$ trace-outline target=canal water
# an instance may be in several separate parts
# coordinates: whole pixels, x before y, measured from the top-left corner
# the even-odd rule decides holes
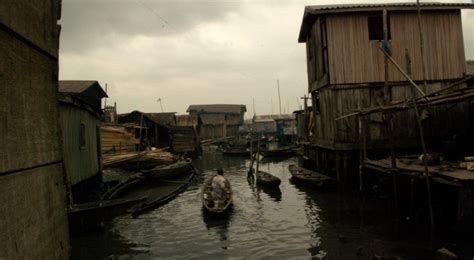
[[[424,229],[394,217],[389,201],[385,200],[360,199],[356,196],[338,194],[336,191],[320,191],[290,181],[289,165],[298,163],[298,157],[276,160],[262,160],[260,168],[283,179],[279,190],[267,190],[256,187],[247,181],[246,176],[249,160],[244,157],[229,157],[217,152],[207,152],[195,163],[201,171],[191,186],[172,201],[163,206],[135,218],[128,216],[119,217],[107,224],[102,232],[82,234],[71,237],[73,259],[247,259],[264,258],[293,259],[371,259],[374,255],[387,256],[398,256],[404,259],[432,259],[432,250],[428,232]],[[234,206],[230,214],[220,218],[211,217],[203,211],[200,196],[201,186],[205,179],[213,175],[218,167],[224,168],[225,175],[231,183],[234,193]],[[463,247],[456,242],[443,241],[440,246]]]

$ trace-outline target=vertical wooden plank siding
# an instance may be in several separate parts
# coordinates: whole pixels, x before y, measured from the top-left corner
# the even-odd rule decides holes
[[[60,121],[62,132],[63,145],[64,163],[68,180],[71,185],[75,185],[100,173],[99,163],[99,152],[97,148],[97,129],[100,129],[100,120],[85,110],[69,105],[65,105],[61,104],[60,111]],[[81,147],[79,142],[80,136],[80,125],[81,123],[85,125],[85,146]]]
[[[368,14],[359,13],[348,15],[334,15],[326,18],[328,36],[330,84],[342,84],[382,82],[384,78],[383,61],[383,56],[379,49],[379,41],[369,41],[368,30]],[[427,71],[427,80],[440,80],[460,78],[465,72],[465,57],[463,43],[460,11],[439,11],[435,12],[422,12],[422,23],[424,30]],[[420,40],[416,24],[416,12],[389,12],[392,53],[394,59],[402,64],[405,63],[405,49],[407,49],[412,60],[412,75],[415,80],[422,80],[422,74],[421,57],[419,45]],[[403,76],[390,65],[389,76],[389,81],[404,81]]]

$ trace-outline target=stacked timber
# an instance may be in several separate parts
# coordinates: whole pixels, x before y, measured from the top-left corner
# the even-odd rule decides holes
[[[139,139],[135,138],[134,129],[132,128],[128,128],[124,126],[115,126],[101,126],[101,148],[102,154],[111,153],[115,153],[128,152],[135,151],[137,146],[139,143]]]
[[[199,150],[199,143],[197,135],[195,129],[191,126],[172,126],[170,129],[171,139],[172,151],[179,153],[191,152],[195,152]]]
[[[135,171],[151,169],[159,165],[165,165],[174,163],[176,160],[174,156],[169,152],[162,150],[157,150],[137,152],[132,152],[117,154],[113,154],[104,156],[102,163],[104,168],[122,168],[128,170],[135,170]]]

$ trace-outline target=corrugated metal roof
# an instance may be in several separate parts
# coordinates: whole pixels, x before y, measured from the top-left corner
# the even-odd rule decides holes
[[[59,92],[64,93],[70,93],[79,94],[96,85],[98,87],[98,91],[100,92],[103,97],[107,97],[107,95],[98,82],[99,81],[83,80],[60,80],[58,83],[58,88]]]
[[[175,112],[164,112],[160,113],[146,113],[144,114],[157,123],[165,125],[170,126],[176,125]]]
[[[414,2],[405,2],[403,3],[395,3],[373,4],[347,4],[325,5],[320,5],[306,6],[305,9],[302,23],[298,39],[299,42],[305,42],[307,33],[309,28],[314,22],[314,16],[324,14],[352,12],[380,11],[384,9],[391,11],[396,10],[404,11],[402,10],[416,10],[418,5]],[[429,2],[420,3],[420,10],[440,10],[473,9],[474,5],[470,3],[451,3]]]
[[[246,112],[246,107],[245,105],[225,104],[208,104],[204,105],[190,105],[187,110],[187,112],[191,112],[210,113],[214,113],[233,114],[240,114],[244,112]]]
[[[89,81],[83,80],[85,81],[67,80],[60,80],[59,83],[59,92],[66,93],[80,93],[84,91],[96,83],[98,82],[96,81]]]
[[[401,2],[397,3],[393,3],[373,4],[344,4],[324,5],[320,5],[306,6],[305,11],[311,12],[312,11],[320,11],[324,10],[326,11],[333,10],[348,9],[346,10],[355,9],[365,9],[359,11],[366,11],[366,9],[383,9],[390,8],[403,9],[408,8],[410,9],[417,8],[416,2]],[[452,3],[430,2],[421,2],[419,6],[423,9],[429,9],[442,7],[441,9],[452,9],[472,8],[472,3]]]

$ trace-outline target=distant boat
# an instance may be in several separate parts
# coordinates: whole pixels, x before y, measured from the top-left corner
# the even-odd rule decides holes
[[[214,176],[205,181],[202,190],[201,197],[203,205],[206,210],[211,213],[223,213],[227,211],[232,205],[233,201],[233,193],[229,182],[227,180],[226,184],[230,190],[231,191],[227,199],[221,203],[218,204],[217,207],[213,204],[215,203],[212,194],[213,189],[212,186],[212,181]]]
[[[313,186],[322,187],[326,187],[330,186],[335,183],[334,179],[327,176],[307,169],[294,165],[290,165],[289,170],[292,176],[291,178],[298,181],[309,184]]]
[[[290,156],[295,154],[294,148],[292,147],[282,147],[284,148],[269,149],[265,150],[261,150],[260,153],[261,153],[263,157],[275,157]]]
[[[258,171],[256,174],[256,180],[257,184],[263,185],[269,187],[277,187],[280,185],[281,181],[279,178],[269,173],[262,171]]]
[[[142,171],[146,177],[150,178],[159,179],[173,179],[187,172],[191,169],[192,165],[192,160],[188,158],[184,160],[180,160],[172,164],[158,166],[152,169]]]
[[[223,154],[228,155],[249,155],[250,153],[247,149],[247,147],[237,147],[223,146],[219,148],[221,150]]]

